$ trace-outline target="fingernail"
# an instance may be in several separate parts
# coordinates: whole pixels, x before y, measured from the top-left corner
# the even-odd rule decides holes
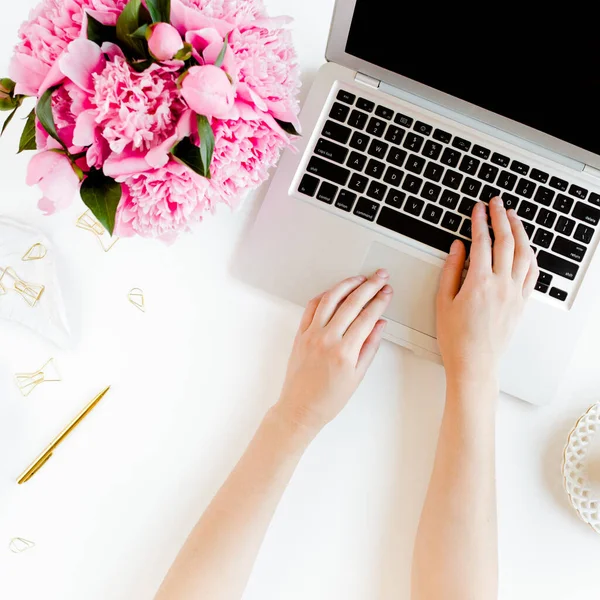
[[[389,277],[389,274],[386,269],[378,269],[376,273],[378,277],[382,278],[384,279]]]
[[[363,276],[365,275],[361,275],[357,277],[357,280],[361,282],[362,282],[366,281],[367,277]]]
[[[459,245],[459,241],[455,239],[451,246],[449,254],[451,255],[455,255],[458,251]]]
[[[382,288],[381,292],[385,294],[391,294],[393,290],[391,286],[390,285],[386,285]]]
[[[502,207],[503,205],[501,198],[498,196],[497,196],[492,199],[492,202],[495,206]]]

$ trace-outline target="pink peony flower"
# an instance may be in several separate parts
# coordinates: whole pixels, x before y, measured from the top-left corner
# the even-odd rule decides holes
[[[173,26],[165,23],[159,23],[152,28],[148,43],[151,54],[159,61],[165,61],[173,59],[179,50],[183,49],[184,44],[180,34]]]
[[[234,89],[225,72],[221,69],[213,65],[191,67],[182,83],[181,94],[190,107],[195,113],[209,117],[227,118],[231,112],[234,102]]]

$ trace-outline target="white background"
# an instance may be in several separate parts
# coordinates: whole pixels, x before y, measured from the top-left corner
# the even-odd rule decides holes
[[[41,228],[54,242],[73,333],[73,350],[60,351],[19,327],[0,323],[0,597],[28,600],[150,600],[187,534],[240,455],[268,406],[276,399],[301,309],[235,282],[228,273],[231,260],[265,190],[253,195],[236,215],[222,210],[193,236],[183,236],[173,247],[139,239],[121,242],[105,255],[90,234],[74,227],[81,205],[54,217],[44,219],[35,208],[38,192],[25,186],[27,156],[15,156],[20,128],[18,119],[0,142],[0,212]],[[343,414],[313,444],[299,466],[271,526],[244,599],[249,600],[395,600],[408,598],[411,548],[432,463],[443,402],[444,378],[441,368],[385,343],[364,383]],[[563,493],[560,466],[564,440],[577,417],[600,396],[597,360],[598,318],[594,314],[558,403],[538,409],[505,397],[501,402],[498,421],[498,472],[502,600],[597,598],[599,593],[600,538],[578,520]],[[268,0],[271,14],[291,14],[306,91],[323,59],[333,0]],[[107,383],[114,387],[93,414],[30,482],[18,487],[14,479],[71,417]],[[19,396],[12,374],[37,369],[52,355],[56,360],[65,381],[45,384],[26,399]],[[3,3],[0,74],[5,74],[17,28],[35,1]],[[127,291],[140,286],[146,293],[147,314],[140,313],[126,301]],[[15,535],[36,541],[36,548],[18,556],[6,548]]]

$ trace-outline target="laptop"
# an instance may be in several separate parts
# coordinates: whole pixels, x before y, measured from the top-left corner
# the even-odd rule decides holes
[[[594,24],[575,8],[549,12],[502,10],[474,14],[471,6],[408,3],[396,6],[364,0],[337,0],[324,65],[318,73],[301,113],[303,132],[294,151],[285,151],[257,217],[234,265],[236,276],[260,288],[301,305],[339,280],[354,274],[370,274],[379,267],[388,268],[396,295],[387,313],[387,339],[433,360],[440,360],[436,334],[435,300],[441,269],[454,238],[470,244],[472,206],[498,195],[522,218],[542,273],[501,369],[501,390],[536,405],[552,401],[564,379],[581,332],[600,300],[600,262],[596,256],[600,225],[600,40]]]

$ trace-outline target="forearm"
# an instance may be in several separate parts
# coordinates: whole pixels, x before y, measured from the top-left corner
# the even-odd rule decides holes
[[[446,406],[440,433],[434,468],[416,540],[413,567],[413,600],[480,600],[490,600],[497,597],[497,535],[495,469],[495,418],[498,390],[495,380],[467,384],[448,379]]]
[[[156,600],[194,600],[208,597],[212,600],[239,600],[242,596],[266,531],[282,495],[304,451],[312,438],[309,433],[296,427],[274,407],[267,414],[247,450],[190,535],[159,591]]]

